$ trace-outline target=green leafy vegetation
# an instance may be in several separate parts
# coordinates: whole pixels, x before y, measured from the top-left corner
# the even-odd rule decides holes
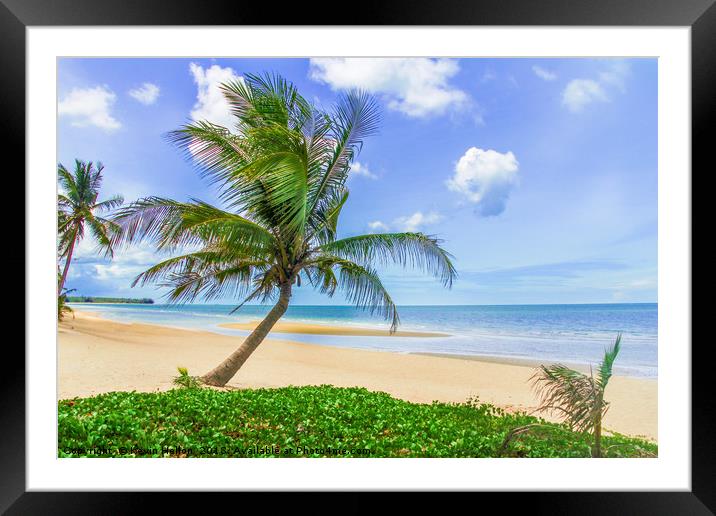
[[[64,319],[65,315],[70,314],[74,317],[74,312],[71,307],[67,306],[67,294],[75,290],[73,289],[69,290],[63,287],[59,290],[57,305],[57,310],[58,322]],[[59,271],[59,265],[58,267],[58,274],[57,272],[58,285],[60,284],[62,275]]]
[[[473,400],[460,404],[417,404],[396,399],[385,393],[369,391],[363,388],[339,388],[325,385],[319,386],[223,391],[206,388],[179,389],[158,393],[116,392],[93,397],[58,401],[58,444],[60,457],[413,457],[590,457],[592,441],[587,433],[571,431],[566,425],[553,424],[525,414],[509,414],[496,407]],[[603,436],[604,457],[654,457],[657,452],[656,444],[619,435]],[[505,445],[506,437],[514,428],[539,424],[541,433],[527,433]]]
[[[70,307],[65,303],[69,302],[67,300],[66,290],[64,288],[62,293],[58,296],[57,308],[58,306],[58,320],[60,321],[64,319],[65,315],[72,314],[74,319],[74,312],[71,307]]]
[[[116,303],[139,304],[153,304],[154,300],[150,298],[127,298],[105,297],[83,296],[67,296],[67,302],[76,303]]]
[[[64,319],[65,315],[72,314],[74,319],[74,312],[71,307],[67,306],[67,297],[65,293],[63,293],[58,296],[58,301],[57,305],[58,309],[58,313],[57,314],[59,322]]]
[[[198,388],[202,385],[198,378],[193,376],[190,376],[187,368],[183,367],[179,367],[177,368],[179,375],[173,378],[173,382],[175,386],[186,388]]]

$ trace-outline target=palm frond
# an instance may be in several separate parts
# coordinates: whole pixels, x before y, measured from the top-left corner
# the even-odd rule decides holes
[[[312,227],[312,231],[306,238],[311,239],[315,237],[319,244],[326,244],[335,240],[337,233],[338,220],[341,212],[349,196],[349,192],[347,188],[340,190],[335,190],[330,198],[320,206],[309,222]]]
[[[170,289],[167,295],[168,300],[173,303],[179,303],[190,302],[200,297],[206,300],[210,300],[226,296],[236,297],[244,295],[250,290],[256,269],[264,269],[267,265],[263,262],[244,261],[231,264],[216,264],[203,262],[199,259],[195,260],[185,260],[182,267],[176,272],[167,270],[162,272],[165,280],[159,285]],[[150,269],[142,274],[153,275],[160,274]],[[170,269],[172,264],[167,264],[166,268]],[[138,277],[135,281],[142,280]]]
[[[324,138],[331,143],[331,154],[326,163],[323,171],[312,186],[309,196],[309,218],[315,212],[320,204],[332,189],[339,189],[344,186],[350,167],[350,163],[361,148],[365,138],[376,133],[380,122],[380,110],[375,98],[366,92],[355,90],[340,96],[331,117],[333,123]]]
[[[383,233],[356,236],[330,242],[320,246],[319,250],[361,263],[399,264],[403,266],[407,265],[422,269],[436,277],[447,287],[451,287],[453,281],[456,276],[456,271],[451,260],[452,256],[441,247],[439,239],[419,233]]]
[[[65,191],[67,195],[73,202],[77,200],[78,197],[77,186],[74,176],[70,173],[64,165],[58,163],[58,181],[61,188]]]
[[[612,375],[613,364],[620,350],[622,336],[620,332],[617,336],[615,341],[611,347],[605,350],[605,354],[602,362],[598,370],[597,382],[602,390],[605,389]]]
[[[204,121],[196,121],[181,128],[167,133],[166,138],[183,152],[185,157],[198,168],[202,176],[207,177],[213,182],[223,184],[234,169],[245,166],[251,159],[249,146],[243,139],[233,133],[227,128]]]
[[[112,221],[90,214],[85,219],[85,223],[89,226],[90,232],[98,245],[97,250],[104,253],[108,257],[112,257],[114,253],[114,249],[112,243],[113,237],[121,232],[120,226]]]
[[[220,199],[233,209],[250,214],[252,218],[269,226],[283,227],[289,232],[299,232],[305,224],[306,198],[308,186],[307,171],[307,150],[301,133],[278,124],[267,124],[246,129],[246,134],[238,137],[225,129],[205,122],[197,122],[169,134],[169,139],[182,148],[199,167],[203,175],[219,185],[221,190]]]
[[[197,200],[188,203],[184,203],[157,197],[152,197],[139,200],[117,211],[113,220],[123,229],[116,239],[118,243],[125,244],[144,239],[154,241],[159,249],[174,249],[185,246],[198,245],[222,245],[233,248],[235,253],[245,253],[254,258],[263,257],[272,252],[278,243],[272,233],[260,225],[239,215],[222,210],[211,205]]]
[[[115,195],[109,199],[98,203],[93,206],[93,210],[103,212],[110,211],[118,207],[123,204],[124,200],[123,196],[119,195]]]
[[[310,105],[299,93],[295,86],[280,75],[273,73],[254,74],[246,73],[243,81],[232,81],[222,86],[222,91],[230,106],[232,112],[239,121],[239,127],[243,129],[261,126],[267,124],[276,124],[292,129],[301,129],[310,117],[311,109]]]
[[[594,421],[594,412],[599,390],[591,377],[559,364],[548,366],[541,366],[540,370],[531,379],[536,392],[542,400],[537,410],[541,411],[561,413],[570,427],[579,431],[586,431],[592,428]]]
[[[325,254],[314,259],[306,268],[310,275],[309,278],[313,284],[319,286],[322,292],[331,295],[337,289],[342,291],[349,302],[371,314],[377,314],[391,321],[390,332],[394,334],[399,323],[399,317],[396,305],[373,269],[339,257]]]

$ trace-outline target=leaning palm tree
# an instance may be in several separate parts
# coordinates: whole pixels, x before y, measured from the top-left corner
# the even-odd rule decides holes
[[[75,159],[75,168],[73,172],[68,171],[63,164],[58,164],[58,180],[63,192],[58,195],[58,235],[59,239],[58,252],[60,258],[65,258],[65,264],[58,286],[58,295],[62,293],[75,246],[84,236],[85,226],[88,226],[92,235],[107,255],[112,256],[112,235],[120,228],[116,223],[106,218],[101,217],[97,214],[108,211],[121,205],[124,199],[120,196],[114,196],[107,200],[98,202],[99,192],[102,182],[103,165],[98,162],[96,166],[91,162],[85,162]]]
[[[604,398],[604,393],[612,373],[613,364],[619,352],[621,343],[620,333],[611,347],[605,350],[604,357],[597,371],[596,379],[592,372],[588,375],[579,372],[560,364],[541,366],[539,370],[532,378],[533,385],[541,401],[537,411],[555,412],[561,414],[571,429],[578,431],[591,433],[593,438],[592,457],[601,457],[602,420],[610,405]]]
[[[341,96],[332,111],[326,113],[305,100],[291,83],[276,75],[247,75],[244,81],[231,81],[221,86],[237,124],[229,129],[199,120],[169,134],[169,139],[180,147],[204,175],[219,186],[223,209],[195,199],[183,202],[154,197],[142,199],[120,210],[115,219],[123,229],[116,241],[127,243],[143,238],[153,240],[159,250],[171,252],[188,247],[192,250],[165,260],[138,275],[133,284],[153,282],[169,287],[168,298],[171,302],[188,302],[200,297],[207,300],[229,295],[241,300],[236,310],[248,301],[275,301],[274,306],[234,353],[201,378],[206,385],[224,386],[237,372],[287,310],[294,286],[307,282],[329,296],[340,290],[352,304],[390,319],[393,333],[399,324],[398,310],[373,267],[391,262],[418,267],[438,277],[449,288],[456,273],[448,253],[441,248],[439,239],[419,233],[370,234],[337,239],[337,222],[348,197],[346,182],[353,159],[367,137],[375,132],[380,120],[376,102],[367,93],[353,92]]]

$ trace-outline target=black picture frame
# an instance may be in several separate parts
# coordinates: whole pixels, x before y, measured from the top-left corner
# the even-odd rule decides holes
[[[692,171],[711,172],[714,166],[708,156],[713,144],[707,133],[716,113],[716,0],[484,0],[442,0],[436,3],[425,0],[360,1],[360,8],[344,10],[296,8],[283,10],[267,4],[217,0],[194,1],[180,0],[124,0],[0,0],[0,104],[3,108],[2,145],[15,170],[25,170],[25,31],[28,26],[139,25],[466,25],[680,26],[691,26],[692,92]],[[716,450],[709,417],[715,411],[708,340],[692,345],[692,488],[691,492],[591,493],[481,493],[480,497],[508,498],[511,509],[523,503],[530,512],[557,514],[712,514],[716,509]],[[16,338],[5,339],[5,367],[1,376],[0,424],[0,510],[12,514],[77,514],[124,513],[140,510],[161,496],[163,512],[186,506],[185,497],[172,492],[166,496],[149,493],[91,493],[25,492],[25,355]],[[352,495],[341,500],[344,511],[373,507]],[[17,252],[4,258],[10,267],[30,273],[25,267],[24,253]],[[17,250],[26,236],[16,235]],[[289,499],[295,505],[301,498],[294,494]],[[422,497],[416,494],[411,498],[421,504]],[[235,495],[219,494],[223,498]]]

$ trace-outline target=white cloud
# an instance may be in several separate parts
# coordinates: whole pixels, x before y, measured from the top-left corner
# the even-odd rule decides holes
[[[386,232],[389,230],[389,226],[381,221],[380,220],[376,220],[368,223],[368,227],[375,232]]]
[[[603,88],[598,82],[588,79],[574,79],[569,82],[563,92],[562,102],[572,113],[578,113],[582,111],[585,106],[595,101],[606,102],[609,100]]]
[[[410,215],[399,217],[393,220],[391,224],[384,223],[383,221],[377,220],[368,223],[368,228],[377,233],[393,230],[408,232],[419,232],[424,228],[443,220],[443,216],[434,210],[426,213],[417,211]]]
[[[582,111],[585,106],[593,102],[607,102],[610,100],[606,90],[610,88],[615,88],[621,91],[622,93],[626,91],[625,81],[630,71],[630,67],[628,62],[620,59],[614,59],[609,61],[607,70],[600,72],[597,80],[589,79],[575,79],[569,82],[565,88],[562,95],[562,104],[574,113],[578,113]]]
[[[408,232],[415,232],[419,231],[424,227],[439,222],[443,217],[438,213],[434,211],[424,214],[420,210],[411,215],[397,218],[394,223],[400,230]]]
[[[58,108],[58,115],[73,118],[72,125],[82,127],[93,125],[107,131],[112,131],[121,127],[121,123],[111,115],[110,110],[116,100],[116,94],[106,86],[97,86],[93,88],[73,88],[66,97],[59,101]]]
[[[609,69],[600,73],[599,76],[600,82],[604,84],[614,86],[623,92],[626,90],[625,85],[625,80],[630,72],[630,67],[628,62],[623,60],[610,60]]]
[[[371,179],[377,179],[378,176],[371,171],[366,164],[363,164],[356,161],[351,164],[351,171],[352,175],[360,176],[365,177]]]
[[[114,257],[110,259],[104,256],[102,252],[98,252],[96,241],[87,234],[84,239],[76,246],[69,274],[68,288],[77,288],[77,295],[127,295],[131,297],[152,297],[160,295],[167,290],[157,282],[149,283],[143,287],[139,285],[131,288],[131,283],[138,275],[154,265],[172,256],[176,256],[195,250],[195,246],[187,247],[168,252],[157,251],[154,245],[147,241],[141,241],[126,247],[115,249]],[[60,266],[65,266],[63,261]]]
[[[611,287],[613,291],[612,294],[614,300],[620,301],[626,298],[634,298],[643,297],[645,291],[655,291],[657,287],[657,282],[655,278],[642,278],[617,284]]]
[[[519,164],[513,152],[502,153],[492,150],[486,150],[470,147],[458,161],[455,167],[455,175],[446,182],[448,188],[463,195],[468,201],[476,205],[479,213],[484,216],[495,216],[503,212],[512,189],[517,185]]]
[[[539,66],[534,65],[532,68],[533,72],[540,78],[546,81],[552,81],[557,79],[557,75],[554,73]]]
[[[481,80],[482,83],[490,82],[491,81],[497,79],[497,75],[494,71],[487,69],[483,74]]]
[[[190,63],[190,71],[197,86],[197,100],[190,114],[193,120],[207,121],[231,129],[235,126],[235,119],[231,113],[229,105],[219,87],[223,83],[230,81],[243,81],[242,77],[238,76],[231,67],[223,68],[217,65],[204,69],[200,64]]]
[[[358,88],[377,94],[383,95],[389,109],[398,111],[410,117],[422,118],[446,113],[468,105],[470,100],[467,94],[449,83],[449,79],[458,73],[460,67],[455,59],[408,58],[315,58],[310,60],[310,78],[325,83],[335,90]]]
[[[129,90],[128,94],[136,100],[145,105],[150,105],[155,103],[160,93],[160,88],[155,84],[147,82],[144,82],[141,87]]]
[[[70,269],[75,271],[76,277],[90,277],[96,280],[106,282],[118,279],[117,286],[129,286],[134,277],[156,263],[164,259],[149,242],[141,242],[124,248],[116,249],[112,259],[105,258],[102,252],[98,250],[96,241],[87,235],[77,246]]]

